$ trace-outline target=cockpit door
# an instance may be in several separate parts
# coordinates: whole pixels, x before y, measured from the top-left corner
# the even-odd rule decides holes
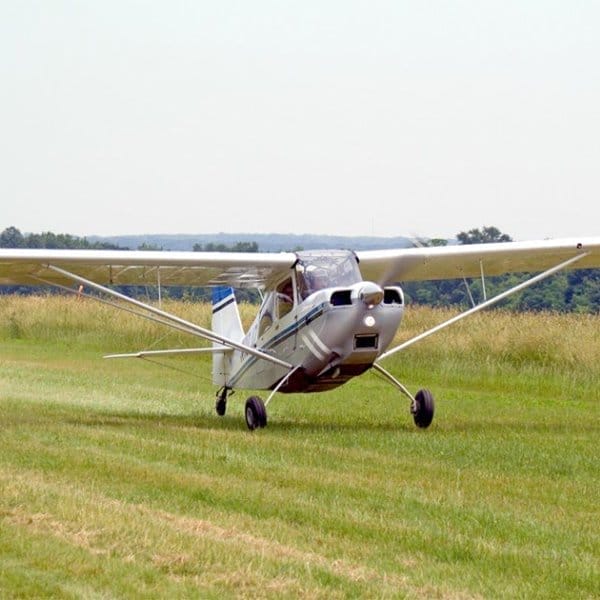
[[[297,312],[295,309],[297,305],[297,294],[296,285],[294,277],[290,275],[276,286],[275,293],[275,312],[277,316],[277,321],[275,328],[277,332],[278,342],[278,348],[286,357],[296,350],[297,326]]]

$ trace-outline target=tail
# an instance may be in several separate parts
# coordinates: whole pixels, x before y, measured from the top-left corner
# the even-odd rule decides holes
[[[216,333],[237,342],[241,342],[244,336],[244,333],[233,289],[229,287],[214,287],[212,293],[212,330]],[[231,364],[231,353],[214,353],[212,373],[213,377],[213,384],[221,386],[226,386],[229,379]],[[220,344],[214,342],[213,347],[220,347]]]

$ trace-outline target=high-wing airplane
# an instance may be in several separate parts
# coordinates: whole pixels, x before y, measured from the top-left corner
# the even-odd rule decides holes
[[[0,249],[0,285],[54,285],[80,294],[82,287],[116,299],[115,305],[210,342],[213,346],[191,349],[144,350],[131,354],[112,354],[109,359],[209,352],[213,355],[212,378],[217,388],[216,412],[224,416],[229,394],[235,389],[260,389],[269,391],[266,401],[251,395],[245,403],[245,420],[250,431],[267,425],[266,407],[276,392],[319,392],[335,388],[371,369],[376,371],[410,400],[411,411],[416,425],[425,429],[432,423],[435,402],[430,391],[422,388],[414,395],[383,366],[385,359],[416,342],[565,268],[600,268],[600,237],[589,238],[367,251],[308,251],[292,253],[224,253]],[[522,283],[393,348],[389,348],[400,324],[405,308],[401,282],[438,279],[482,278],[509,272],[541,272]],[[213,286],[212,327],[207,329],[166,312],[159,307],[122,294],[115,287],[127,285]],[[252,326],[244,333],[232,288],[257,288],[263,292],[263,300]]]

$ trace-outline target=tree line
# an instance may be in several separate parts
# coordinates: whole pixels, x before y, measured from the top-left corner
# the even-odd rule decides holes
[[[561,272],[503,301],[500,306],[517,311],[536,311],[547,310],[563,312],[577,312],[600,313],[600,269],[588,269]],[[442,280],[401,283],[409,302],[434,306],[466,306],[482,300],[484,295],[481,281],[473,280],[466,286],[464,280]],[[86,238],[50,232],[23,234],[15,227],[9,227],[0,233],[0,247],[7,248],[92,249],[107,249],[130,250],[114,244],[103,242],[89,242]],[[459,244],[511,242],[512,238],[495,227],[485,227],[457,233],[456,239]],[[193,250],[199,252],[259,252],[257,242],[238,242],[230,245],[218,243],[194,244]],[[487,298],[521,282],[529,274],[510,274],[486,278],[485,282]],[[210,300],[210,291],[205,288],[170,288],[163,293],[173,298]],[[253,302],[259,301],[259,294],[253,290],[239,290],[238,299]],[[144,287],[127,286],[124,291],[137,295],[153,296],[156,292]],[[33,289],[23,286],[4,287],[0,293],[31,293]],[[420,245],[437,246],[448,244],[448,240],[442,239],[419,240]],[[138,250],[162,250],[162,248],[142,243]]]
[[[43,249],[126,249],[113,244],[102,242],[90,242],[86,239],[68,234],[57,234],[50,232],[45,232],[38,234],[33,233],[24,235],[20,230],[13,226],[10,226],[0,233],[0,248],[20,248]]]

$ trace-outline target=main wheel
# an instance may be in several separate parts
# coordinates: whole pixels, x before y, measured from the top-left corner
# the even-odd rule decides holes
[[[248,428],[252,431],[259,427],[264,428],[267,423],[267,413],[263,402],[261,398],[257,396],[252,396],[247,399],[245,407],[245,417]]]
[[[434,414],[434,398],[430,391],[426,389],[423,389],[418,391],[415,397],[415,401],[411,409],[416,426],[422,428],[427,428],[432,422]]]

